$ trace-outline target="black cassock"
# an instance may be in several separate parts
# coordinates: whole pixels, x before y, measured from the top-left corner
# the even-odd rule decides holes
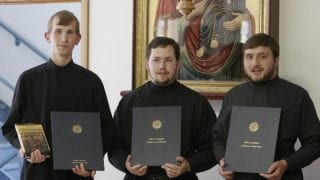
[[[181,149],[181,156],[187,159],[191,167],[191,172],[185,174],[178,178],[179,179],[190,180],[197,179],[195,174],[213,167],[216,163],[212,152],[210,132],[216,120],[216,116],[212,108],[206,98],[188,88],[176,81],[168,86],[162,87],[149,82],[134,90],[120,101],[114,116],[116,126],[116,130],[112,148],[109,154],[110,161],[115,167],[124,172],[127,173],[125,179],[143,179],[146,177],[139,177],[131,175],[126,169],[125,164],[128,154],[130,154],[131,144],[132,112],[133,107],[166,106],[182,106]],[[148,167],[147,175],[156,174],[164,175],[165,173],[161,167]]]
[[[50,111],[56,111],[91,112],[99,112],[101,116],[101,124],[104,153],[107,152],[111,142],[112,130],[112,117],[108,102],[102,82],[96,74],[77,65],[72,61],[63,67],[57,66],[50,60],[50,61],[26,71],[20,76],[16,86],[10,114],[6,122],[2,128],[4,136],[15,148],[20,149],[20,147],[14,126],[15,123],[24,123],[37,122],[43,125],[50,147],[51,147],[51,138]],[[43,163],[35,164],[31,164],[25,160],[23,164],[21,178],[23,180],[73,180],[92,179],[90,178],[83,178],[75,174],[71,171],[62,171],[64,170],[53,171],[53,165],[52,158],[48,158]]]
[[[276,148],[275,161],[283,159],[287,161],[288,165],[288,169],[285,173],[282,179],[285,180],[302,180],[303,178],[301,169],[316,160],[320,155],[320,123],[312,101],[306,90],[297,85],[296,85],[278,77],[268,81],[257,83],[249,82],[239,85],[228,92],[224,99],[223,105],[216,124],[213,131],[213,138],[214,136],[213,146],[216,158],[218,161],[224,157],[226,141],[229,127],[230,117],[232,106],[251,106],[274,107],[281,108],[280,124],[279,128],[277,144]],[[265,179],[256,174],[240,173],[236,173],[235,180],[248,180]],[[298,138],[303,146],[296,151],[294,146]]]

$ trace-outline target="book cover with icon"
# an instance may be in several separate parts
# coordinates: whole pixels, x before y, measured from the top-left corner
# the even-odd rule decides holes
[[[50,148],[42,125],[41,124],[31,123],[27,123],[23,124],[15,124],[15,127],[22,151],[24,152],[24,158],[29,158],[31,157],[31,153],[37,149],[46,157],[50,157]]]

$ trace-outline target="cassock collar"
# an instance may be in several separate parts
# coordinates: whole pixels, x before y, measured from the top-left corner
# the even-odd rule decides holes
[[[259,86],[257,87],[261,86],[259,87],[264,86],[271,86],[277,84],[280,80],[279,76],[277,74],[277,76],[270,80],[268,80],[260,82],[254,82],[250,81],[249,84],[253,86]]]
[[[73,65],[74,63],[72,59],[71,60],[69,63],[63,66],[59,66],[55,64],[52,60],[51,58],[48,63],[48,65],[49,69],[61,71],[61,70],[65,70],[70,69]]]
[[[148,86],[151,90],[163,92],[172,92],[178,85],[178,83],[176,79],[175,81],[170,84],[166,86],[159,86],[153,83],[151,82],[153,81],[149,81],[148,83]]]

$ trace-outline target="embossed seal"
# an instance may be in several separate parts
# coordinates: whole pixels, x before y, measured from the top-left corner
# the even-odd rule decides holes
[[[76,134],[80,134],[82,131],[82,127],[80,125],[76,124],[72,127],[72,131]]]
[[[256,122],[251,122],[249,126],[249,130],[252,132],[255,132],[259,130],[259,124]]]
[[[152,127],[155,129],[160,129],[162,126],[162,122],[159,120],[154,120],[152,123]]]

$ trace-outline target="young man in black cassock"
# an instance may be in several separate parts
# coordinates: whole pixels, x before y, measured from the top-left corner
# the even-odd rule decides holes
[[[115,113],[114,118],[116,126],[115,134],[113,141],[112,149],[109,154],[109,160],[118,169],[126,173],[125,180],[168,180],[168,178],[182,180],[194,180],[198,179],[196,173],[206,170],[212,167],[216,164],[211,148],[211,130],[216,120],[216,116],[207,99],[196,92],[179,83],[176,79],[180,63],[179,59],[180,51],[179,45],[172,39],[164,37],[156,37],[148,46],[146,57],[146,66],[152,80],[127,94],[120,102]],[[131,165],[131,145],[132,111],[133,107],[149,107],[151,106],[182,106],[181,145],[181,157],[175,158],[181,165],[176,165],[167,163],[159,166],[148,167],[144,165]]]
[[[79,22],[73,13],[64,10],[56,13],[50,18],[48,25],[48,32],[45,33],[45,38],[51,45],[51,57],[49,61],[22,73],[17,83],[10,113],[6,123],[2,126],[3,133],[7,140],[23,154],[18,141],[14,126],[15,123],[41,123],[43,127],[50,146],[51,146],[50,111],[92,112],[99,112],[101,117],[101,125],[103,144],[103,152],[106,153],[111,142],[112,122],[112,117],[103,85],[98,76],[92,72],[75,64],[72,59],[72,54],[74,46],[78,44],[81,38],[79,30]],[[93,179],[94,171],[87,171],[83,165],[75,166],[72,170],[53,170],[53,161],[52,157],[46,158],[38,149],[31,153],[31,159],[24,160],[21,175],[21,180],[78,180]]]
[[[219,172],[225,179],[246,180],[271,179],[294,180],[302,180],[303,177],[301,169],[310,164],[320,156],[320,123],[315,108],[309,95],[306,90],[297,85],[280,78],[278,75],[279,59],[279,44],[271,36],[264,34],[255,34],[244,45],[243,49],[244,55],[243,60],[243,64],[245,72],[250,81],[235,87],[226,94],[218,120],[213,131],[213,147],[215,155],[219,163]],[[224,170],[225,161],[224,160],[225,149],[229,126],[231,110],[233,106],[251,106],[272,107],[281,108],[280,122],[274,163],[270,165],[267,173],[256,174],[238,173]],[[295,144],[298,138],[301,143],[301,147],[295,151]]]

